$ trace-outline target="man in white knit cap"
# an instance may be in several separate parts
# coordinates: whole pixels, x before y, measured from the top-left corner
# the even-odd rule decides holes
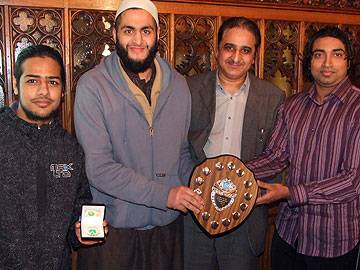
[[[134,270],[181,270],[183,262],[183,221],[180,212],[194,211],[199,212],[203,205],[202,199],[190,189],[186,187],[192,167],[187,137],[191,114],[190,93],[185,79],[179,74],[165,61],[157,56],[159,32],[158,12],[154,4],[148,0],[123,0],[116,14],[113,35],[116,44],[116,50],[80,79],[77,87],[75,106],[75,124],[77,136],[84,149],[86,157],[86,170],[91,187],[94,203],[106,204],[106,218],[109,222],[109,234],[105,243],[96,247],[80,250],[78,260],[79,269]]]

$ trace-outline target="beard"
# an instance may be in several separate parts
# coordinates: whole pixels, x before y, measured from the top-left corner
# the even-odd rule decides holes
[[[53,119],[57,116],[59,112],[59,108],[56,109],[50,112],[46,115],[39,115],[30,110],[22,103],[21,99],[19,100],[21,107],[28,119],[35,121],[49,121]]]
[[[129,57],[127,49],[120,44],[117,40],[115,46],[117,54],[120,58],[121,61],[124,66],[132,72],[135,73],[140,73],[145,71],[150,67],[153,62],[155,57],[158,50],[158,40],[156,40],[153,46],[149,48],[149,53],[145,59],[143,60],[134,60]]]

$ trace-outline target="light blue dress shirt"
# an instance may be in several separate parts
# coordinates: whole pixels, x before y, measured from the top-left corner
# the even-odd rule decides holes
[[[228,154],[241,158],[241,145],[243,124],[245,109],[249,91],[250,83],[248,73],[242,86],[232,95],[226,92],[220,82],[217,73],[216,98],[216,104],[215,121],[207,142],[204,147],[204,151],[207,157],[214,157],[219,155]]]

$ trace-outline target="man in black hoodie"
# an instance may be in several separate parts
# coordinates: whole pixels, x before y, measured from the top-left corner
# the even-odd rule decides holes
[[[55,50],[47,46],[40,45],[27,47],[18,56],[15,66],[13,87],[19,96],[19,102],[10,107],[0,108],[0,269],[25,269],[29,270],[52,269],[71,269],[70,250],[70,244],[74,249],[82,244],[91,244],[94,242],[80,242],[80,225],[78,221],[82,204],[91,200],[91,195],[88,182],[85,173],[83,152],[76,140],[61,127],[56,117],[63,93],[65,82],[65,72],[60,54]]]

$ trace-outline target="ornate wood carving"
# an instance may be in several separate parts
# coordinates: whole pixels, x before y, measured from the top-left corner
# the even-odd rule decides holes
[[[360,88],[360,25],[346,25],[342,26],[343,30],[347,32],[349,35],[350,39],[351,39],[355,57],[354,58],[355,67],[353,76],[351,78],[353,82],[356,86]]]
[[[72,118],[73,114],[73,105],[75,98],[76,85],[79,78],[87,71],[94,67],[104,56],[108,55],[115,49],[115,45],[112,39],[112,29],[114,21],[115,12],[96,10],[86,10],[70,9],[71,21],[70,25],[71,29],[71,39],[70,49],[71,53],[70,72],[71,81],[70,90],[70,100],[69,113]],[[71,120],[71,130],[74,131],[73,122]]]
[[[13,58],[14,60],[22,49],[32,44],[42,44],[50,46],[58,50],[62,55],[64,50],[63,41],[63,10],[61,9],[33,8],[17,7],[10,7],[11,15],[11,39]]]
[[[298,54],[299,50],[299,24],[295,22],[275,21],[266,21],[265,40],[265,49],[264,56],[265,60],[264,67],[264,78],[271,81],[283,90],[289,95],[295,92],[298,87],[297,83],[298,79],[298,73],[296,67],[299,60]]]
[[[256,0],[256,2],[266,3],[277,4],[275,5],[284,4],[296,6],[305,7],[329,8],[336,8],[340,9],[341,8],[356,9],[360,8],[360,2],[355,0],[302,0]],[[245,1],[248,2],[254,2],[252,1]]]
[[[215,17],[189,16],[177,15],[175,19],[175,46],[174,50],[175,60],[175,66],[178,71],[184,75],[191,75],[211,70],[211,68],[215,66],[215,59],[213,47],[216,41]]]
[[[71,65],[72,75],[71,73],[72,90],[74,90],[78,79],[82,74],[100,62],[102,57],[110,54],[114,49],[114,43],[112,39],[112,28],[114,20],[114,12],[98,11],[75,10],[71,10],[71,30],[72,28],[71,37]]]
[[[4,106],[6,103],[6,95],[7,91],[6,82],[6,78],[5,59],[5,55],[4,36],[5,38],[4,31],[4,9],[1,5],[0,8],[0,107]]]
[[[159,38],[159,52],[161,57],[169,61],[170,62],[171,55],[170,40],[170,14],[159,14],[160,33]]]
[[[314,23],[306,23],[305,30],[305,42],[315,33],[321,28],[327,26],[331,25],[330,24]],[[332,25],[335,26],[337,25]]]
[[[217,4],[225,4],[223,3],[232,4],[255,4],[264,6],[269,4],[277,6],[289,6],[307,8],[319,8],[326,9],[330,8],[335,9],[344,9],[344,8],[349,10],[354,9],[360,9],[360,1],[356,0],[207,0],[207,2]],[[160,2],[162,1],[171,2],[185,2],[182,0],[156,0]],[[189,0],[192,2],[201,3],[201,0]]]

